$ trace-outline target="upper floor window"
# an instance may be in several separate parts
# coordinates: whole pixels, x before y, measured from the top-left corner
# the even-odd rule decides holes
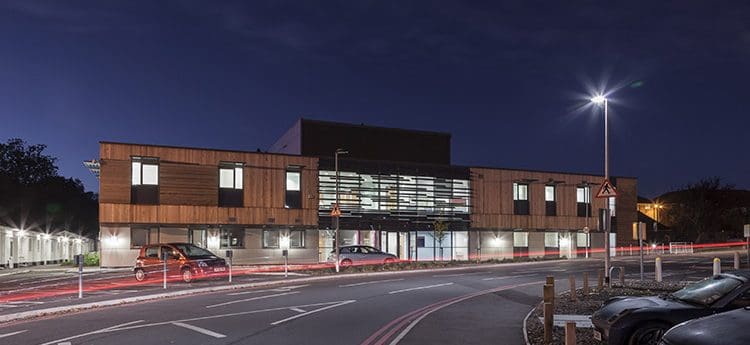
[[[591,216],[591,192],[589,186],[583,186],[581,187],[577,187],[576,191],[577,209],[577,216],[582,217]]]
[[[131,203],[138,204],[158,204],[159,200],[159,163],[158,158],[148,157],[142,157],[136,156],[131,158]]]
[[[243,207],[243,173],[244,171],[242,163],[221,163],[219,167],[219,207]]]
[[[292,208],[297,209],[302,207],[301,194],[301,172],[297,170],[286,170],[285,195],[285,208]]]
[[[546,216],[556,216],[556,185],[545,185],[545,196]]]
[[[522,183],[513,183],[514,214],[519,215],[529,215],[528,189],[529,185]]]

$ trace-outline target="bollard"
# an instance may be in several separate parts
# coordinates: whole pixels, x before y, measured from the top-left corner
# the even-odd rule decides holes
[[[740,256],[739,252],[735,252],[734,255],[734,268],[735,270],[739,270],[740,268]]]
[[[555,292],[554,290],[554,286],[547,284],[545,284],[543,288],[543,301],[546,303],[554,303],[554,296]]]
[[[713,275],[717,275],[721,274],[721,260],[718,258],[714,258],[713,261]]]
[[[619,275],[620,285],[624,287],[625,283],[625,277],[624,270],[624,266],[621,266],[620,269]]]
[[[599,270],[598,273],[597,291],[601,291],[603,287],[603,271]]]
[[[544,344],[551,344],[553,337],[553,317],[554,307],[553,303],[544,303]]]
[[[660,257],[656,257],[655,262],[655,278],[656,282],[661,282],[662,280],[662,260]]]
[[[589,294],[588,277],[588,272],[583,272],[583,295],[586,296]]]
[[[565,325],[565,345],[576,345],[576,325],[575,321],[567,321]]]
[[[577,302],[577,298],[576,283],[575,278],[572,274],[569,278],[570,292],[570,300],[573,302]]]

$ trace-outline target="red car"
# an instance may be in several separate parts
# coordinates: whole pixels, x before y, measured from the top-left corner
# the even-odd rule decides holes
[[[180,275],[183,281],[187,283],[191,282],[195,277],[205,277],[213,275],[220,275],[226,273],[228,268],[226,261],[207,250],[188,243],[168,243],[164,244],[155,244],[143,246],[137,259],[133,270],[136,281],[143,281],[151,276],[158,277],[162,277],[164,269],[163,255],[166,255],[167,276],[171,276]]]

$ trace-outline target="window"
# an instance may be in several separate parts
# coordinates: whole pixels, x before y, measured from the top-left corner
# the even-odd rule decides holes
[[[158,243],[158,228],[153,229],[146,227],[131,227],[131,248],[140,248],[144,246],[148,245],[152,243]]]
[[[286,171],[285,196],[285,208],[289,208],[298,209],[302,207],[301,202],[301,171]]]
[[[589,186],[584,186],[582,187],[577,187],[576,191],[577,209],[577,216],[582,217],[591,216],[591,194]]]
[[[587,247],[588,245],[588,235],[585,233],[577,233],[577,247]]]
[[[610,215],[611,217],[615,217],[616,215],[616,198],[612,197],[606,199],[608,199],[608,206],[610,211]]]
[[[262,238],[263,244],[263,248],[280,248],[280,235],[278,230],[263,230]]]
[[[190,229],[189,232],[189,243],[190,243],[202,248],[206,248],[207,246],[207,231],[204,229]]]
[[[513,235],[513,243],[514,247],[528,247],[528,233],[526,232],[514,232]]]
[[[220,244],[220,248],[244,248],[245,228],[222,228],[221,231]]]
[[[554,202],[555,200],[555,186],[553,185],[546,185],[545,188],[545,201],[549,201]]]
[[[528,184],[513,183],[513,190],[514,200],[522,200],[527,201],[528,199]]]
[[[528,188],[528,184],[517,183],[513,183],[514,212],[514,214],[519,215],[528,215],[529,213]]]
[[[243,207],[243,163],[221,163],[219,167],[219,207]]]
[[[146,157],[136,157],[131,157],[131,203],[136,204],[158,204],[159,198],[159,191],[158,187],[159,183],[159,165],[158,158]]]
[[[554,232],[552,233],[545,233],[544,235],[545,247],[558,247],[559,245],[559,238],[558,233]]]
[[[303,230],[293,230],[289,232],[289,244],[290,248],[304,248],[305,246],[305,231]]]
[[[159,247],[157,246],[154,246],[146,248],[145,252],[145,256],[149,258],[159,258]]]
[[[545,185],[545,212],[546,216],[556,216],[556,197],[555,193],[556,189],[555,185]]]

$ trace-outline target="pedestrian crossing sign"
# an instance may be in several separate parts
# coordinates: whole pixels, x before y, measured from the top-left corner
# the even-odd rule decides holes
[[[606,180],[604,180],[599,189],[598,193],[596,194],[596,198],[604,198],[617,197],[617,194],[616,189],[607,178]]]

